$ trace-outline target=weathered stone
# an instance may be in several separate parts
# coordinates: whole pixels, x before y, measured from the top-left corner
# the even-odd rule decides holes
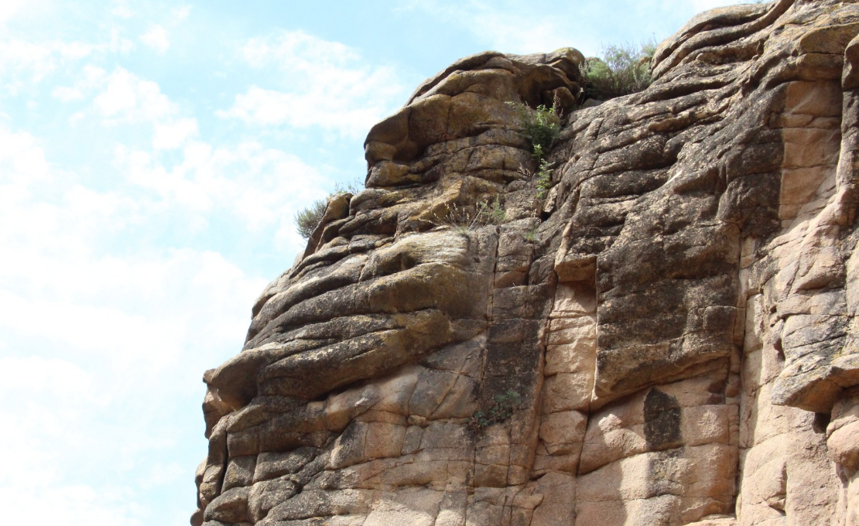
[[[204,518],[208,521],[219,521],[227,523],[232,523],[245,522],[249,520],[248,511],[248,497],[250,489],[246,487],[229,489],[212,501],[206,508]]]
[[[431,526],[533,526],[859,524],[859,257],[856,218],[859,201],[859,1],[780,0],[766,4],[728,6],[699,15],[657,48],[651,65],[654,82],[641,93],[595,102],[580,71],[585,57],[571,48],[523,57],[487,51],[458,61],[420,86],[402,109],[370,129],[366,142],[367,190],[333,197],[301,257],[256,302],[243,352],[203,376],[208,388],[203,408],[210,451],[196,473],[198,508],[191,521],[198,526],[422,525]],[[554,172],[541,181],[521,115],[555,102],[564,113],[559,139],[545,152]]]

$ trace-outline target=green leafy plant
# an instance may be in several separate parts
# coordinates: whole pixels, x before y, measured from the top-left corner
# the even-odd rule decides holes
[[[587,59],[582,72],[585,82],[585,97],[604,100],[640,91],[646,88],[651,82],[650,67],[653,56],[656,50],[656,42],[652,40],[643,42],[639,47],[629,43],[621,45],[607,45],[602,48],[601,57],[592,57]]]
[[[549,108],[544,105],[539,105],[535,110],[522,103],[508,102],[508,104],[517,110],[520,125],[523,134],[530,142],[532,146],[532,156],[539,160],[544,158],[548,153],[551,147],[560,134],[560,117],[553,108]]]
[[[554,103],[552,109],[540,104],[536,109],[532,109],[524,104],[507,102],[516,109],[519,115],[519,123],[523,134],[532,144],[532,157],[538,162],[537,175],[537,197],[541,199],[545,197],[551,185],[551,178],[553,170],[553,163],[549,163],[546,157],[552,146],[560,134],[560,115],[553,109],[559,105]],[[519,172],[530,179],[535,173],[521,166]]]
[[[523,239],[528,242],[535,243],[538,241],[536,233],[536,230],[531,230],[523,234]]]
[[[537,175],[537,197],[542,200],[547,194],[551,186],[554,163],[549,163],[546,159],[542,159],[541,158]]]
[[[507,221],[506,212],[497,195],[492,202],[486,202],[486,201],[479,203],[478,208],[477,215],[483,218],[484,224],[500,225]]]
[[[521,403],[521,394],[511,389],[504,393],[495,396],[493,406],[486,411],[480,410],[474,413],[468,424],[468,428],[473,431],[480,431],[492,425],[508,420],[513,414],[514,410],[520,407]]]
[[[538,166],[537,172],[532,171],[524,166],[520,166],[518,173],[528,179],[534,178],[536,175],[537,181],[537,199],[544,199],[552,186],[552,177],[554,170],[554,164],[545,159],[540,159]]]
[[[298,233],[305,239],[309,239],[321,220],[325,212],[327,205],[327,199],[320,199],[314,201],[310,206],[299,211],[295,214],[294,219]]]

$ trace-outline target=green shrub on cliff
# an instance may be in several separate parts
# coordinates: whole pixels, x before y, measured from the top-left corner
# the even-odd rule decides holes
[[[538,161],[544,158],[559,135],[560,131],[560,118],[554,108],[549,108],[544,105],[539,105],[535,110],[522,103],[507,102],[507,104],[515,108],[519,116],[519,124],[523,134],[530,142],[532,146],[532,154]]]
[[[537,193],[536,195],[538,199],[543,199],[547,194],[551,187],[553,170],[554,163],[550,163],[545,159],[541,159],[540,162],[537,173]]]
[[[468,429],[473,432],[478,432],[492,425],[506,421],[513,415],[514,411],[520,407],[522,403],[521,394],[511,389],[494,397],[494,403],[487,411],[481,410],[474,413],[467,425]]]
[[[641,91],[649,86],[651,82],[650,69],[651,62],[656,49],[656,44],[653,40],[644,42],[639,47],[632,44],[614,45],[603,46],[601,57],[592,57],[587,59],[582,72],[585,79],[585,97],[604,100]]]
[[[297,212],[294,219],[298,233],[305,239],[309,239],[318,224],[322,218],[327,206],[327,199],[320,199],[315,201],[308,207]]]
[[[335,190],[324,199],[320,199],[315,201],[309,206],[297,212],[294,217],[294,221],[296,225],[297,231],[304,239],[309,239],[318,224],[321,220],[324,214],[329,200],[333,197],[340,194],[358,194],[363,188],[363,183],[357,179],[344,184],[339,182],[335,183]]]

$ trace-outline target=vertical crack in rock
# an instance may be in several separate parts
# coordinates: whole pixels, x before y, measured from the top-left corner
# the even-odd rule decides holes
[[[372,128],[365,143],[366,190],[332,198],[300,259],[266,288],[254,306],[244,349],[203,376],[208,388],[203,408],[210,451],[196,473],[198,497],[194,526],[420,525],[425,526],[558,526],[859,524],[859,370],[856,206],[859,199],[859,1],[780,0],[766,4],[737,5],[701,13],[658,47],[652,64],[653,84],[642,92],[584,107],[583,56],[573,48],[525,56],[488,52],[464,58],[420,85],[404,107]],[[544,197],[515,104],[549,105],[558,100],[564,115],[559,138],[546,156],[556,167]]]

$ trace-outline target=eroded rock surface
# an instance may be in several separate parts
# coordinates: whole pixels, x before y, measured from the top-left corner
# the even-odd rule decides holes
[[[367,190],[333,198],[301,258],[261,294],[242,352],[204,377],[209,389],[204,404],[209,453],[197,472],[198,508],[191,523],[205,526],[415,525],[440,526],[789,525],[859,525],[859,328],[854,315],[859,303],[856,215],[859,135],[859,1],[781,0],[719,9],[699,15],[658,48],[652,67],[655,82],[645,91],[596,105],[582,104],[581,53],[569,48],[544,55],[515,56],[489,52],[462,59],[418,88],[405,107],[370,130],[366,143]],[[563,113],[561,136],[548,155],[555,169],[544,192],[515,105],[555,104]]]

